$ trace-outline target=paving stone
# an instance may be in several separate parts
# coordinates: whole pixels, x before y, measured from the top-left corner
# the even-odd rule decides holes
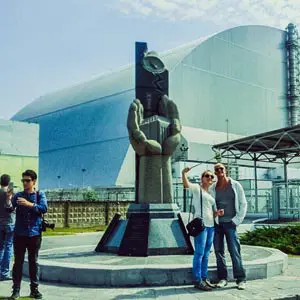
[[[289,258],[287,271],[283,275],[261,280],[253,280],[247,282],[247,289],[243,291],[237,290],[235,283],[231,282],[225,289],[214,289],[213,292],[203,292],[195,289],[191,286],[176,286],[125,288],[101,288],[93,286],[89,287],[74,286],[63,284],[53,284],[42,282],[40,288],[45,300],[100,300],[154,299],[165,300],[175,299],[192,300],[202,299],[209,300],[242,300],[247,299],[254,300],[300,300],[300,297],[297,299],[296,295],[300,295],[300,258]],[[0,297],[10,296],[11,292],[12,282],[0,282]],[[26,277],[22,283],[21,296],[28,296],[30,292],[28,279]]]

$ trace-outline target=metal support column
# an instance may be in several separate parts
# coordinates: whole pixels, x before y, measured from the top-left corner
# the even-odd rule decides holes
[[[186,154],[189,148],[188,146],[185,146],[185,144],[182,144],[180,148],[181,154],[182,159],[184,164],[184,168],[186,168]],[[187,189],[185,188],[183,188],[183,211],[186,212],[187,206]]]
[[[258,213],[258,194],[257,177],[257,160],[255,152],[254,155],[254,175],[255,183],[254,181],[255,187],[255,212]]]
[[[288,182],[287,167],[288,163],[285,157],[283,161],[284,165],[284,177],[285,187],[286,203],[286,209],[287,207],[289,195],[288,190]],[[279,220],[280,218],[280,211],[279,212]],[[280,207],[278,208],[280,209]]]
[[[226,121],[226,126],[227,140],[227,144],[229,140],[229,120],[228,118],[224,121]],[[230,165],[228,154],[228,152],[226,152],[227,158],[227,175],[230,176],[231,176],[230,168],[229,163]]]
[[[183,188],[183,212],[187,212],[187,193],[186,188]]]

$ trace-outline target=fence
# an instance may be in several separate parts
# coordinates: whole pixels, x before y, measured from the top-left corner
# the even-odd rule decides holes
[[[82,200],[91,201],[134,201],[135,197],[135,188],[131,187],[113,187],[109,188],[86,188],[68,189],[64,189],[45,191],[49,201],[65,201],[69,200],[74,201],[84,201]]]
[[[92,190],[77,190],[61,192],[54,191],[46,193],[49,201],[49,207],[47,215],[48,221],[56,223],[56,227],[85,227],[97,225],[108,225],[115,213],[120,213],[123,218],[125,218],[129,204],[134,202],[135,193],[133,188],[110,188],[112,189]],[[289,218],[300,219],[300,185],[289,185],[287,192],[284,185],[276,185],[271,188],[257,189],[257,198],[254,189],[245,189],[246,198],[248,202],[248,208],[247,213],[250,215],[262,214],[270,218],[277,209],[279,216]],[[188,212],[192,195],[188,190],[184,190],[182,184],[174,184],[174,201],[179,207],[182,212]]]
[[[288,218],[299,219],[300,209],[300,185],[289,185],[286,189],[285,185],[281,184],[282,185],[275,185],[271,188],[267,189],[257,189],[257,199],[255,196],[255,190],[253,189],[245,190],[246,198],[248,202],[248,213],[265,213],[270,218],[271,214],[274,213],[274,209],[278,209],[278,215],[284,218]],[[272,207],[275,205],[277,207]]]
[[[123,218],[126,218],[126,213],[129,205],[133,201],[49,201],[48,204],[47,220],[56,224],[56,227],[85,227],[101,225],[108,225],[111,220],[116,213],[120,213]]]
[[[300,219],[300,185],[289,185],[287,191],[285,185],[275,185],[271,188],[261,188],[257,189],[257,198],[255,194],[255,189],[251,188],[252,189],[245,188],[244,190],[248,205],[247,208],[247,215],[264,215],[270,219],[273,213],[274,213],[274,209],[278,209],[278,213],[280,217],[285,218],[296,219]],[[179,207],[183,212],[188,212],[192,196],[191,192],[183,189],[182,185],[174,185],[174,201]],[[276,204],[276,207],[273,207],[274,203]]]

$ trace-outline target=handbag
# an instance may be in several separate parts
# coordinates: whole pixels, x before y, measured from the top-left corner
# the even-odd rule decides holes
[[[190,204],[190,208],[188,224],[187,223],[186,228],[187,230],[189,235],[195,237],[201,233],[204,229],[205,228],[203,220],[203,205],[202,194],[202,190],[200,186],[200,193],[201,211],[201,217],[199,218],[200,217],[194,218],[190,223],[190,217],[192,205],[193,197]]]

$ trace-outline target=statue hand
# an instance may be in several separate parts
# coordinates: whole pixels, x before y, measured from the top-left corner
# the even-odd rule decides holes
[[[181,130],[181,125],[180,123],[178,110],[176,104],[165,95],[161,99],[159,106],[159,115],[160,115],[168,119],[170,123],[168,127],[168,136],[162,143],[162,145],[158,142],[154,140],[149,140],[140,128],[140,126],[143,120],[143,106],[138,99],[134,100],[132,104],[130,105],[127,122],[127,126],[131,143],[134,149],[138,155],[172,155],[179,143],[181,138],[180,134]]]
[[[176,104],[165,95],[163,95],[161,100],[160,102],[159,113],[170,120],[170,124],[168,130],[169,130],[169,134],[167,139],[163,141],[162,148],[162,153],[165,155],[172,155],[175,150],[180,142],[181,138],[181,123],[180,123],[178,110]]]
[[[157,141],[153,140],[148,140],[144,133],[140,129],[140,125],[143,120],[143,106],[139,100],[136,98],[130,106],[127,121],[127,125],[129,136],[130,141],[135,151],[139,155],[158,155],[162,153],[162,147]]]

